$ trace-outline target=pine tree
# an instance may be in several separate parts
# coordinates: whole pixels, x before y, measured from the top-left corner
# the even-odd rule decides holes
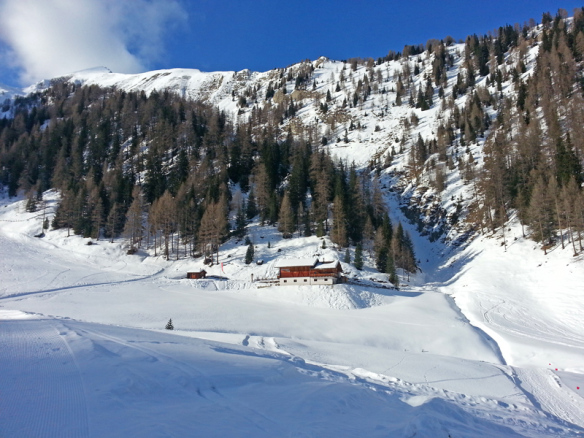
[[[403,260],[403,268],[407,271],[411,273],[415,273],[417,271],[418,267],[416,259],[412,240],[408,232],[406,231],[403,238],[402,249],[404,253]]]
[[[390,253],[388,252],[386,264],[385,271],[389,276],[389,281],[396,287],[400,286],[399,285],[399,280],[396,269],[395,265],[394,260]]]
[[[541,175],[537,180],[532,192],[528,213],[529,219],[529,224],[532,230],[534,239],[541,242],[551,242],[553,227],[553,218],[552,203],[548,196],[547,185]],[[547,254],[547,251],[544,244],[544,253]]]
[[[354,259],[354,265],[356,269],[361,270],[362,270],[363,266],[363,248],[361,243],[358,243],[356,247]]]
[[[563,186],[573,177],[577,179],[577,180],[581,178],[582,168],[578,159],[578,158],[572,150],[569,133],[567,139],[567,146],[561,138],[558,138],[556,145],[556,166],[557,170],[556,174],[558,183]]]
[[[246,224],[247,226],[245,215],[245,205],[241,205],[238,209],[235,221],[235,229],[233,233],[235,237],[240,238],[244,238],[246,231]]]
[[[295,225],[294,212],[291,205],[289,195],[287,191],[283,198],[280,209],[278,220],[279,224],[278,229],[282,234],[284,238],[291,238],[295,229]]]
[[[385,273],[388,265],[389,251],[387,247],[388,246],[382,246],[377,254],[376,261],[376,269],[380,272]]]
[[[245,264],[251,264],[253,260],[254,256],[254,248],[253,244],[250,243],[247,248],[247,250],[245,256]]]
[[[348,247],[345,252],[344,258],[343,262],[349,264],[351,261],[350,251]]]
[[[354,164],[353,164],[350,169],[349,173],[348,192],[345,196],[347,200],[344,204],[345,214],[347,225],[347,234],[349,239],[356,244],[363,239],[363,231],[366,219],[365,208],[365,194]]]
[[[174,325],[173,327],[172,319],[169,319],[169,320],[165,327],[166,330],[174,330]]]
[[[371,202],[373,213],[373,223],[377,225],[381,223],[385,214],[387,214],[387,210],[386,206],[381,190],[379,178],[375,177],[372,184],[372,197]]]
[[[115,203],[111,208],[107,218],[106,225],[106,230],[107,234],[110,238],[110,242],[113,243],[114,239],[119,232],[119,226],[120,218],[119,220],[120,213],[120,209],[119,204]]]
[[[99,240],[101,228],[103,220],[104,209],[103,208],[103,203],[100,196],[96,195],[98,201],[94,204],[93,211],[91,216],[92,230],[91,236],[97,240]]]
[[[155,221],[158,226],[158,229],[162,231],[164,238],[164,255],[168,261],[170,257],[170,244],[171,236],[176,230],[177,221],[176,202],[175,198],[171,195],[169,191],[166,191],[163,196],[156,200],[152,206],[151,213],[155,218]]]
[[[28,192],[27,199],[27,203],[25,209],[28,212],[36,212],[38,207],[37,198],[37,197],[34,190],[32,189]]]
[[[216,250],[218,260],[219,246],[226,233],[226,217],[225,208],[220,200],[220,202],[211,204],[208,205],[202,217],[199,229],[199,243],[201,252],[208,256],[212,255]]]
[[[365,249],[367,250],[371,257],[371,252],[373,248],[373,243],[375,236],[375,229],[372,221],[370,215],[367,215],[364,228],[363,235],[363,240]]]
[[[289,176],[288,191],[290,199],[290,203],[293,209],[296,209],[299,204],[304,202],[307,189],[308,177],[307,161],[304,156],[308,154],[304,145],[298,147],[293,158],[293,165]]]
[[[259,162],[255,165],[254,170],[253,187],[252,189],[255,196],[255,204],[260,215],[261,224],[263,225],[269,216],[269,208],[270,198],[273,193],[272,191],[270,174],[266,171],[266,166],[263,162]]]
[[[334,201],[334,208],[333,212],[334,216],[333,221],[333,225],[331,233],[331,240],[335,243],[341,247],[345,247],[348,245],[347,234],[346,219],[342,199],[338,194]]]
[[[257,207],[256,204],[255,196],[253,188],[252,188],[249,193],[248,197],[248,201],[246,205],[245,213],[248,220],[252,220],[258,213]]]
[[[579,250],[583,252],[582,239],[581,235],[584,230],[584,200],[576,182],[574,178],[571,178],[567,185],[562,188],[561,198],[566,214],[567,223],[573,246],[574,254],[577,254],[577,250],[575,244],[576,238],[579,242]]]
[[[132,203],[126,215],[126,222],[124,230],[124,234],[128,241],[130,248],[135,248],[136,243],[140,244],[143,233],[143,208],[144,210],[142,193],[139,187],[135,186],[132,193],[133,199]]]

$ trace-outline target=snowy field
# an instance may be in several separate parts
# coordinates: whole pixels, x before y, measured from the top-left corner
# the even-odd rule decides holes
[[[497,237],[476,238],[467,248],[454,250],[412,234],[423,271],[399,290],[374,287],[382,277],[371,269],[360,272],[343,263],[347,275],[359,279],[362,285],[263,287],[250,279],[275,276],[274,262],[281,257],[343,257],[330,248],[321,250],[317,237],[281,240],[274,228],[249,228],[261,266],[243,264],[246,246],[230,240],[219,254],[224,267],[211,266],[206,280],[186,280],[185,273],[202,267],[200,260],[166,261],[143,252],[126,256],[122,242],[99,241],[87,246],[87,239],[52,230],[39,239],[41,216],[23,211],[25,202],[2,199],[0,209],[0,437],[185,437],[575,437],[584,435],[584,261],[559,248],[546,256],[515,227],[509,232],[507,249]],[[170,317],[176,330],[163,330]],[[55,200],[48,195],[50,212]]]

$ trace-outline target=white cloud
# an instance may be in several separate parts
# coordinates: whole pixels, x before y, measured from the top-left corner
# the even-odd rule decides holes
[[[116,72],[130,73],[143,71],[163,53],[163,34],[175,24],[184,24],[187,15],[176,0],[0,0],[0,37],[9,48],[9,53],[0,54],[0,61],[21,71],[21,81],[25,84],[97,66],[105,66]]]

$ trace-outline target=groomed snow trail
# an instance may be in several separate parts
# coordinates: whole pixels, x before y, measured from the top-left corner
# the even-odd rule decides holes
[[[90,435],[87,402],[82,376],[80,372],[75,358],[66,341],[67,329],[54,320],[33,319],[23,320],[0,320],[0,361],[2,368],[0,375],[0,436],[25,438],[86,437]],[[31,415],[22,415],[27,412]]]
[[[584,432],[584,400],[562,384],[560,379],[551,370],[541,369],[513,368],[517,380],[517,384],[525,391],[531,394],[533,404],[539,404],[538,408],[548,413],[569,423],[582,427]]]

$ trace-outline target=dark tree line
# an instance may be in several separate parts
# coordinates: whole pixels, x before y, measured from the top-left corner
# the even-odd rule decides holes
[[[449,115],[440,124],[433,138],[412,137],[408,163],[408,178],[417,180],[421,175],[429,175],[430,184],[440,192],[445,189],[445,170],[458,171],[465,183],[471,185],[473,194],[467,219],[475,228],[499,230],[516,212],[522,224],[527,226],[531,237],[547,246],[556,242],[565,247],[570,241],[575,254],[582,251],[581,238],[584,228],[584,200],[582,186],[584,179],[584,79],[582,64],[584,57],[584,10],[576,9],[571,23],[565,20],[567,12],[560,10],[556,16],[546,13],[542,20],[543,28],[536,34],[534,22],[524,26],[507,26],[499,28],[496,34],[482,37],[470,36],[466,39],[463,68],[459,71],[449,99],[443,95],[441,105]],[[427,77],[427,87],[442,87],[443,68],[448,68],[448,58],[442,54],[444,43],[435,41],[430,44],[435,55],[432,65],[433,77]],[[424,89],[419,88],[416,99],[410,89],[410,105],[423,109],[431,104]],[[484,164],[479,166],[469,147],[484,139]],[[526,77],[527,54],[535,45],[539,45],[534,71]],[[503,82],[511,83],[512,91],[502,95]],[[413,114],[406,124],[415,126],[417,119]],[[460,209],[450,219],[453,224],[458,220]],[[463,107],[456,100],[462,96],[466,99]],[[406,81],[402,95],[407,94]]]
[[[125,235],[132,251],[143,244],[150,245],[167,257],[202,254],[210,257],[230,234],[242,239],[247,221],[257,216],[261,223],[277,224],[285,237],[329,234],[340,248],[374,241],[375,231],[383,226],[386,213],[377,181],[371,189],[368,176],[343,163],[335,163],[324,149],[305,140],[305,132],[295,138],[290,131],[282,141],[271,127],[265,128],[258,135],[253,116],[247,124],[232,126],[223,113],[208,105],[183,99],[171,93],[131,93],[94,87],[77,87],[67,83],[56,83],[44,94],[36,97],[11,120],[4,119],[0,125],[0,144],[1,182],[8,186],[11,196],[19,189],[38,194],[50,188],[58,189],[63,197],[52,222],[53,228],[67,228],[73,233],[98,239]],[[245,194],[245,201],[236,206],[231,205],[234,186]],[[396,259],[398,266],[411,271],[415,268]]]
[[[564,247],[569,239],[572,243],[574,252],[582,251],[581,234],[584,230],[584,201],[582,193],[584,153],[584,130],[581,123],[584,118],[584,93],[581,70],[579,64],[584,54],[584,12],[577,9],[574,19],[574,24],[570,29],[559,13],[554,20],[544,19],[545,24],[535,70],[531,77],[525,82],[514,80],[517,91],[516,97],[503,102],[491,134],[485,144],[485,163],[483,171],[478,177],[484,223],[493,229],[501,226],[509,219],[511,209],[516,210],[522,223],[530,226],[533,238],[547,245],[556,240]],[[522,72],[516,71],[517,78]]]

